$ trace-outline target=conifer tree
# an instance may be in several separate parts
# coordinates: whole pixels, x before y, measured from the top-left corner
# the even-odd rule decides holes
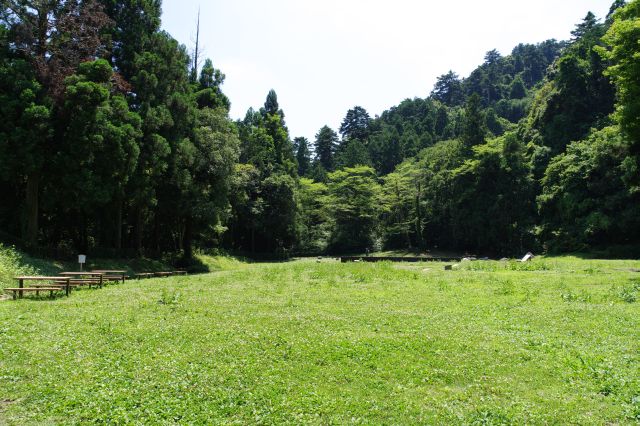
[[[465,108],[465,115],[463,128],[463,132],[461,137],[464,144],[468,149],[474,146],[479,145],[484,143],[487,131],[486,128],[486,119],[481,107],[481,102],[479,94],[473,94],[467,101]]]
[[[320,165],[327,171],[332,171],[334,167],[334,156],[338,143],[338,137],[337,133],[327,126],[325,124],[320,130],[316,136],[315,144],[315,155]]]
[[[303,137],[296,137],[293,143],[296,154],[296,158],[298,166],[298,174],[300,177],[307,176],[310,171],[311,167],[311,154],[309,148],[308,140]]]

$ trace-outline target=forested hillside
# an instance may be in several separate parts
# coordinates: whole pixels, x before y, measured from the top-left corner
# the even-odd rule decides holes
[[[358,105],[347,111],[339,130],[323,126],[312,141],[288,133],[285,111],[273,90],[267,94],[264,105],[249,110],[242,121],[229,119],[230,100],[222,91],[225,75],[208,59],[203,64],[160,27],[160,0],[63,0],[44,2],[6,0],[0,14],[0,240],[34,249],[49,249],[63,255],[80,251],[113,255],[180,253],[188,260],[194,247],[216,247],[243,252],[289,255],[391,249],[443,249],[509,256],[527,250],[578,251],[606,250],[620,254],[639,253],[640,242],[640,1],[615,1],[608,16],[599,19],[589,12],[573,31],[571,40],[518,45],[505,57],[494,49],[486,53],[484,63],[463,79],[452,71],[445,72],[425,98],[408,99],[375,117]]]

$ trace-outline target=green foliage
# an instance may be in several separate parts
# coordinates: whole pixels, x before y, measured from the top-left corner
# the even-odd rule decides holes
[[[309,143],[307,139],[303,137],[299,137],[294,139],[293,143],[293,147],[296,154],[296,159],[298,166],[298,175],[302,177],[306,176],[310,173],[311,167],[311,153],[309,149]]]
[[[199,83],[198,87],[199,91],[196,92],[195,97],[199,108],[210,108],[214,109],[219,108],[230,109],[230,100],[221,92],[221,87],[225,79],[225,75],[219,70],[214,68],[211,60],[207,58],[202,68],[198,83]]]
[[[451,112],[444,106],[430,99],[406,99],[398,105],[382,113],[380,118],[372,121],[369,141],[363,141],[368,150],[371,163],[380,174],[388,174],[399,164],[404,160],[416,155],[422,149],[432,145],[435,141],[457,133],[456,126],[458,122],[455,112]]]
[[[264,203],[264,209],[260,219],[262,226],[262,232],[265,239],[264,243],[266,250],[286,250],[291,248],[296,242],[296,212],[297,208],[296,197],[296,182],[292,177],[286,174],[275,174],[265,179],[262,183],[263,187],[262,192]]]
[[[524,153],[524,148],[513,133],[475,147],[473,157],[452,173],[452,196],[454,205],[452,209],[452,222],[454,226],[454,235],[462,247],[487,253],[508,253],[515,249],[521,251],[525,250],[524,244],[533,242],[527,236],[534,210],[534,198],[533,185]]]
[[[276,93],[272,88],[268,94],[264,106],[264,110],[267,115],[275,115],[279,113],[279,106]]]
[[[362,141],[366,140],[369,134],[369,129],[371,118],[365,109],[359,106],[357,106],[348,111],[341,125],[339,130],[343,140],[351,140],[356,139]]]
[[[323,126],[319,131],[314,142],[314,151],[318,162],[326,171],[330,171],[334,170],[334,158],[335,152],[338,146],[338,137],[337,133],[327,126]]]
[[[431,93],[432,98],[441,102],[446,105],[451,106],[461,105],[463,97],[462,86],[459,76],[451,70],[447,73],[438,77],[435,86]]]
[[[329,204],[334,222],[334,227],[331,242],[331,251],[362,251],[373,246],[375,233],[377,224],[378,208],[379,185],[376,180],[375,172],[372,168],[364,166],[347,168],[329,174]]]
[[[366,146],[358,139],[352,139],[341,143],[335,155],[335,162],[338,168],[352,167],[364,165],[371,166],[371,161],[369,157],[369,153]]]
[[[297,246],[297,251],[307,254],[320,254],[325,252],[329,242],[331,231],[331,226],[330,203],[328,199],[328,187],[323,183],[314,181],[310,179],[302,178],[299,182],[298,200],[299,204],[298,212],[299,239]]]
[[[612,64],[606,69],[606,75],[610,77],[615,84],[617,91],[617,108],[616,115],[622,129],[630,140],[632,157],[629,161],[628,167],[633,168],[633,177],[629,180],[636,188],[640,186],[640,131],[640,68],[638,59],[640,55],[640,1],[634,0],[624,7],[619,4],[617,9],[613,15],[613,23],[603,38],[604,42],[608,45],[608,49],[600,48],[599,53]]]
[[[640,226],[637,194],[628,192],[624,185],[625,169],[625,160],[628,154],[628,146],[617,127],[608,127],[602,130],[594,132],[585,140],[570,144],[565,153],[554,158],[551,162],[542,181],[542,194],[537,198],[544,221],[542,238],[550,246],[562,250],[583,250],[589,247],[616,244],[624,245],[636,242],[640,236]]]
[[[108,45],[113,61],[118,67],[120,73],[126,81],[130,81],[137,72],[135,64],[136,56],[147,50],[152,37],[161,28],[161,0],[128,0],[124,1],[116,0],[98,0],[107,14],[112,20],[112,24],[108,28],[109,39]]]
[[[599,55],[594,52],[602,45],[601,37],[607,24],[598,24],[588,15],[576,31],[576,37],[552,68],[549,78],[537,94],[529,113],[526,138],[539,144],[551,147],[555,155],[563,152],[568,143],[585,138],[592,127],[603,128],[607,123],[607,118],[613,110],[614,92],[610,82],[603,75],[605,67]]]
[[[465,116],[462,136],[461,139],[465,145],[469,149],[474,146],[479,145],[484,143],[487,131],[486,126],[486,119],[485,115],[482,111],[480,103],[480,95],[474,94],[469,98],[465,107]]]
[[[527,90],[524,82],[521,76],[517,76],[512,82],[510,88],[509,97],[512,99],[521,99],[527,96]]]
[[[297,241],[297,202],[296,198],[298,171],[300,165],[305,166],[305,159],[309,156],[305,141],[297,139],[295,143],[301,156],[294,155],[294,147],[284,122],[284,114],[279,107],[275,91],[270,90],[264,106],[259,113],[250,108],[243,121],[238,122],[241,151],[239,160],[245,164],[235,170],[240,173],[232,186],[231,242],[230,246],[244,251],[274,253],[285,256]]]
[[[40,271],[29,264],[29,262],[25,262],[24,255],[17,251],[15,248],[6,246],[0,244],[0,289],[14,286],[16,283],[14,277],[21,275],[34,275],[39,273]]]
[[[381,201],[382,210],[381,219],[383,223],[383,242],[385,248],[411,248],[416,245],[422,246],[422,220],[421,216],[422,190],[423,181],[420,175],[420,171],[413,161],[407,161],[398,166],[394,172],[385,176],[383,181]]]
[[[360,105],[348,110],[338,133],[326,126],[320,129],[311,148],[306,138],[291,139],[276,92],[270,89],[262,109],[249,109],[243,120],[229,121],[230,101],[221,89],[226,77],[209,58],[198,71],[186,48],[161,29],[159,0],[32,2],[9,1],[0,19],[0,160],[0,226],[2,238],[15,244],[88,251],[107,248],[119,253],[182,257],[185,265],[194,264],[193,247],[224,248],[288,256],[294,248],[307,254],[331,250],[361,251],[376,246],[403,249],[441,248],[487,254],[510,254],[542,247],[615,252],[625,247],[640,247],[636,204],[640,186],[638,34],[638,2],[615,1],[603,23],[590,12],[576,27],[569,42],[550,40],[537,44],[518,44],[507,56],[492,48],[481,64],[463,79],[452,71],[439,77],[428,99],[406,99],[372,119]],[[477,419],[508,419],[501,411],[478,409]],[[46,31],[46,41],[36,31]]]

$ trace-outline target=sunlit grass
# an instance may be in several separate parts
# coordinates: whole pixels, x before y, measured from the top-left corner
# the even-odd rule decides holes
[[[98,290],[78,290],[69,298],[0,302],[0,402],[0,423],[16,424],[69,423],[229,423],[310,424],[347,423],[404,424],[408,423],[471,424],[629,424],[640,420],[640,274],[630,271],[640,266],[638,261],[586,261],[573,258],[541,258],[523,267],[498,262],[462,264],[459,270],[445,271],[442,263],[398,264],[387,262],[375,264],[304,261],[279,264],[225,264],[224,271],[204,275],[135,281]]]

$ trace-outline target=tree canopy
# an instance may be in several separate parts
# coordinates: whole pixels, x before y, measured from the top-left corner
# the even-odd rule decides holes
[[[217,248],[258,256],[359,252],[376,249],[438,249],[501,256],[532,250],[640,252],[640,0],[616,0],[603,20],[589,12],[573,29],[570,40],[517,45],[509,52],[487,51],[482,62],[465,77],[451,70],[437,77],[429,96],[403,100],[373,118],[361,105],[348,109],[337,131],[325,124],[312,139],[290,134],[276,91],[268,90],[264,103],[249,109],[241,120],[230,119],[231,99],[224,94],[225,74],[211,58],[200,58],[162,29],[160,0],[88,0],[30,1],[6,0],[0,12],[0,188],[0,240],[65,257],[80,251],[108,256],[168,256],[190,263],[195,248]]]

